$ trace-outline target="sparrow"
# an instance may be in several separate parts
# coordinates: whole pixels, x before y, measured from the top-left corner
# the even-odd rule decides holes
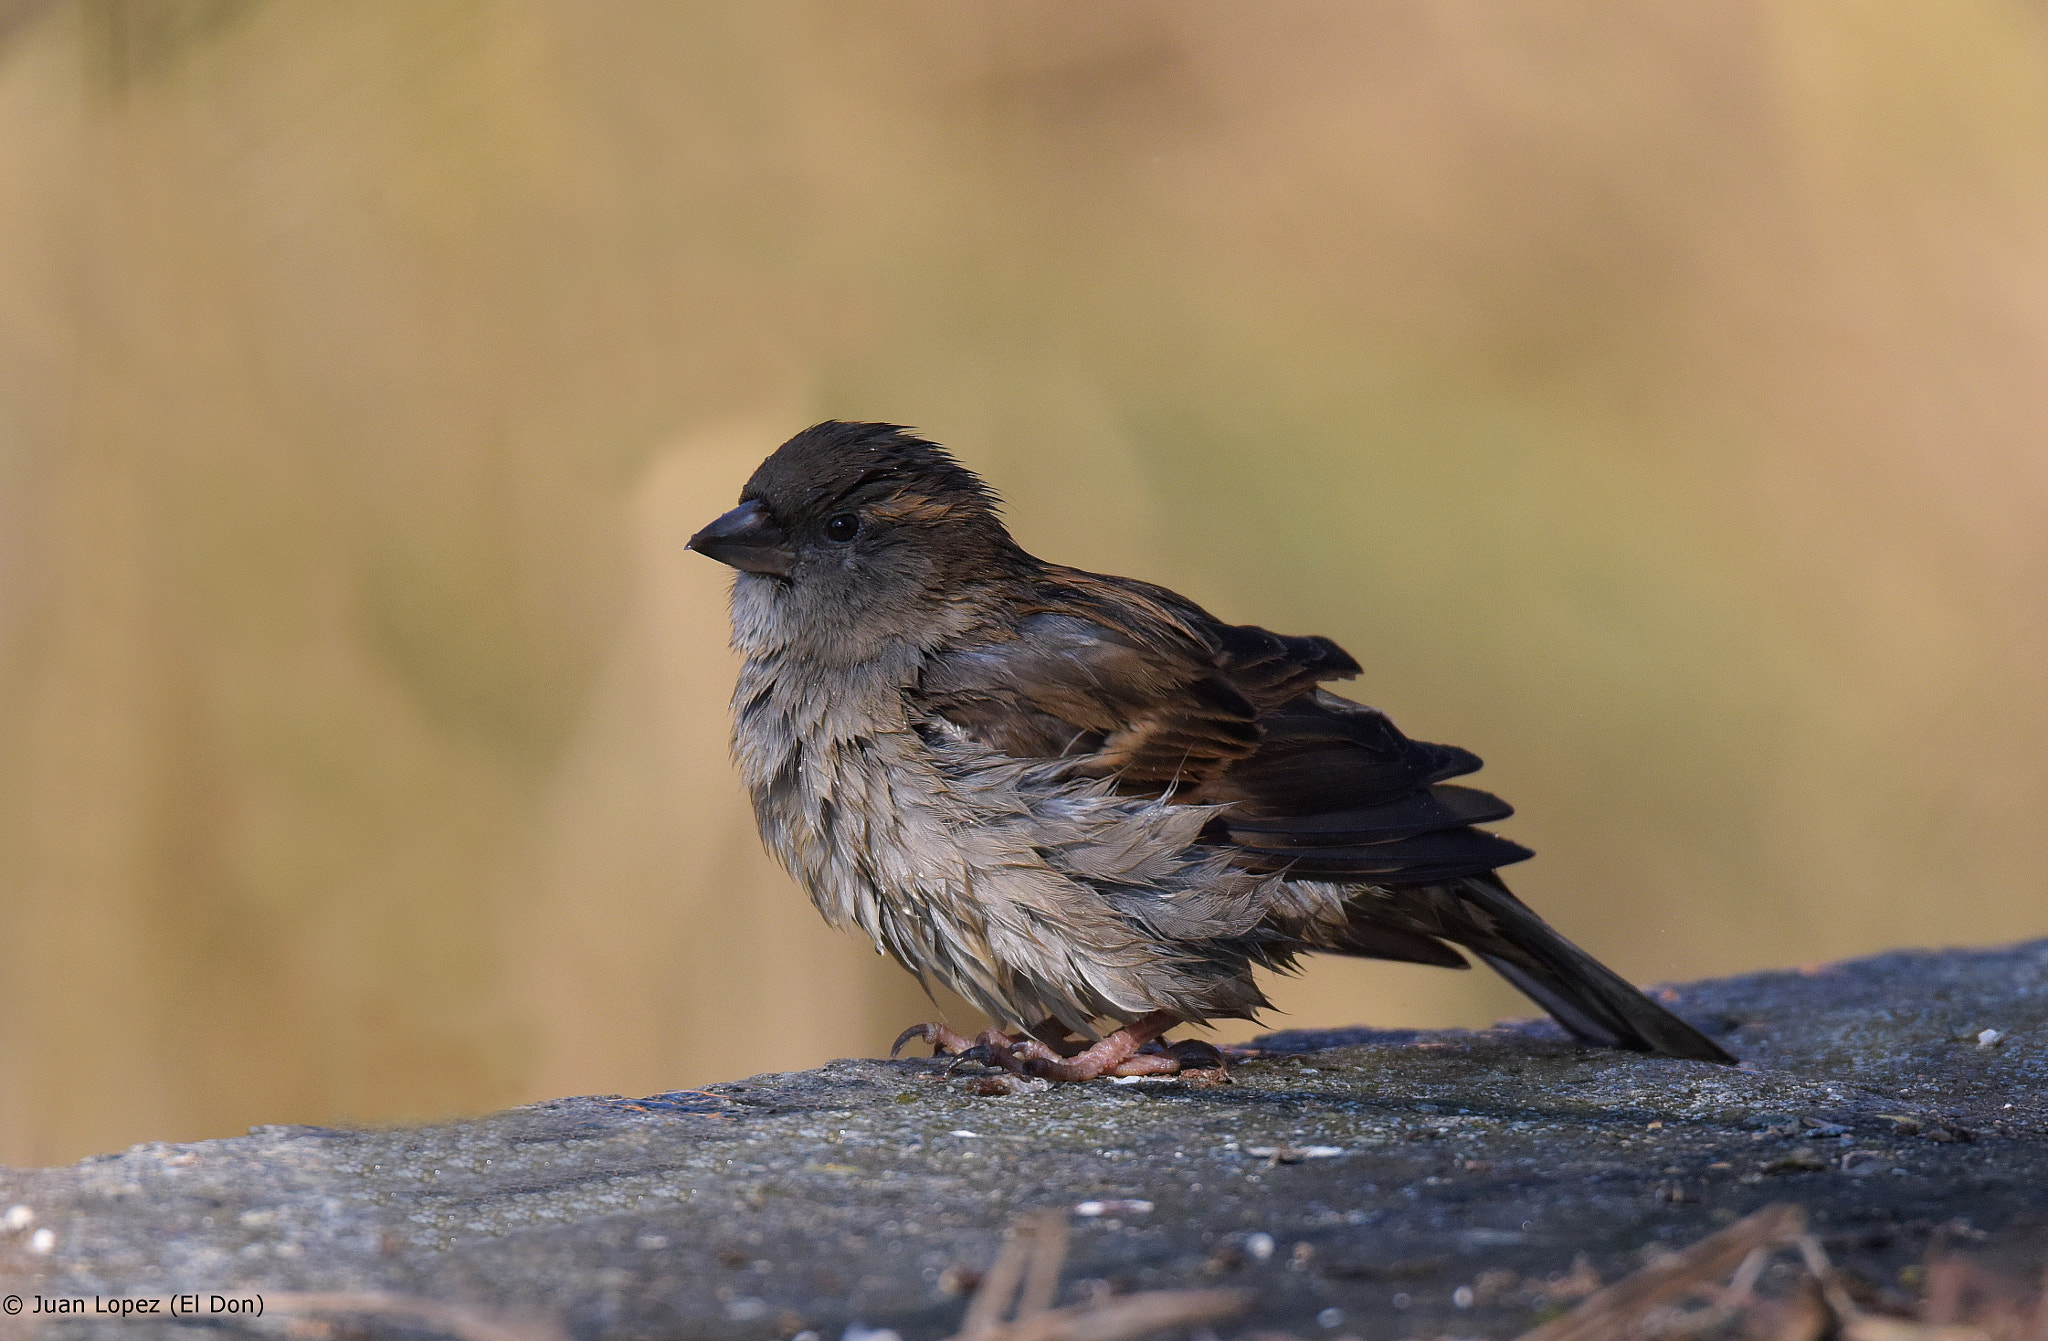
[[[1588,1044],[1729,1064],[1732,1055],[1564,938],[1511,893],[1497,872],[1533,852],[1481,828],[1512,813],[1495,795],[1449,782],[1482,766],[1470,751],[1408,739],[1385,714],[1322,687],[1360,674],[1360,665],[1333,641],[1226,623],[1165,587],[1041,561],[1012,541],[991,488],[942,448],[899,425],[829,421],[800,432],[771,454],[742,488],[739,505],[693,535],[688,547],[737,570],[731,593],[732,642],[743,658],[733,700],[733,751],[764,842],[834,927],[859,929],[925,985],[942,984],[1015,1033],[988,1030],[972,1042],[940,1023],[915,1025],[901,1037],[1062,1082],[1221,1064],[1206,1043],[1164,1044],[1167,1030],[1268,1008],[1254,973],[1325,953],[1466,969],[1471,952]]]

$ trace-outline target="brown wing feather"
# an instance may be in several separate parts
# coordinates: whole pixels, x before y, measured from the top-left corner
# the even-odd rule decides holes
[[[1487,793],[1433,785],[1481,766],[1469,751],[1410,740],[1381,713],[1315,687],[1359,672],[1358,664],[1329,638],[1283,636],[1254,626],[1227,626],[1170,590],[1051,566],[1026,595],[1024,617],[995,637],[933,658],[919,688],[928,706],[990,747],[1023,757],[1071,757],[1080,772],[1113,778],[1122,792],[1229,805],[1226,839],[1239,863],[1251,869],[1386,885],[1439,881],[1521,860],[1528,850],[1470,826],[1507,816],[1510,808]]]
[[[952,651],[928,662],[919,693],[931,708],[990,747],[1024,757],[1079,758],[1081,771],[1117,778],[1121,788],[1136,794],[1159,794],[1178,783],[1189,786],[1217,775],[1231,762],[1251,754],[1260,740],[1254,707],[1228,685],[1200,644],[1143,645],[1124,631],[1075,614],[1042,611],[1023,618],[1010,638]]]
[[[1224,674],[1210,616],[1165,589],[1054,567],[1026,596],[1024,617],[1000,636],[932,658],[919,685],[920,695],[933,709],[991,747],[1026,757],[1077,757],[1080,771],[1115,778],[1120,791],[1152,796],[1196,788],[1259,746],[1258,707]]]
[[[1277,708],[1325,682],[1351,678],[1360,673],[1360,665],[1332,640],[1318,636],[1297,637],[1277,634],[1255,626],[1229,626],[1211,622],[1221,668],[1234,687],[1263,710]]]

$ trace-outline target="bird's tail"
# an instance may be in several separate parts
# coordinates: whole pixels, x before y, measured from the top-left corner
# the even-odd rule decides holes
[[[1463,942],[1513,985],[1539,1004],[1575,1037],[1592,1044],[1641,1051],[1676,1058],[1736,1064],[1735,1057],[1563,937],[1512,894],[1496,874],[1488,873],[1459,880],[1457,897],[1473,906],[1490,933]]]

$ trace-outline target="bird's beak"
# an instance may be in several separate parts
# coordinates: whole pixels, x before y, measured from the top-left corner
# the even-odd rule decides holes
[[[748,501],[723,515],[694,535],[687,544],[689,548],[742,571],[782,576],[789,574],[795,557],[786,533],[759,501]]]

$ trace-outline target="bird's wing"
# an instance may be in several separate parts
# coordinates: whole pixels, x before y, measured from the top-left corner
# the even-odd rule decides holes
[[[1112,778],[1126,794],[1188,796],[1258,750],[1263,739],[1261,714],[1323,680],[1357,673],[1357,665],[1326,638],[1286,638],[1257,629],[1228,627],[1175,593],[1149,584],[1047,565],[1041,579],[1018,594],[1018,619],[991,636],[931,659],[918,690],[928,706],[991,747],[1021,757],[1074,758],[1077,771]]]
[[[1202,789],[1200,800],[1230,803],[1223,820],[1238,863],[1251,869],[1340,882],[1364,882],[1387,887],[1432,884],[1497,868],[1532,856],[1526,848],[1472,826],[1505,819],[1513,810],[1496,796],[1443,781],[1476,770],[1482,762],[1467,750],[1408,739],[1383,713],[1316,688],[1260,716],[1261,745]]]
[[[1384,714],[1317,687],[1358,673],[1357,663],[1332,641],[1225,624],[1162,587],[1053,568],[1025,602],[1028,613],[1002,635],[933,658],[918,689],[927,706],[988,746],[1020,757],[1072,757],[1079,771],[1112,778],[1124,792],[1230,805],[1213,840],[1234,846],[1236,861],[1252,869],[1340,881],[1418,885],[1494,868],[1531,855],[1520,846],[1469,826],[1507,817],[1510,807],[1484,792],[1439,783],[1479,768],[1480,759],[1463,749],[1410,740]]]
[[[1023,758],[1073,758],[1077,772],[1114,779],[1120,791],[1136,795],[1160,795],[1197,786],[1253,752],[1261,741],[1256,709],[1218,670],[1212,652],[1194,637],[1148,637],[1112,622],[1065,610],[1043,609],[1026,615],[1002,638],[952,650],[929,660],[916,692],[925,708],[949,720],[988,747]]]

